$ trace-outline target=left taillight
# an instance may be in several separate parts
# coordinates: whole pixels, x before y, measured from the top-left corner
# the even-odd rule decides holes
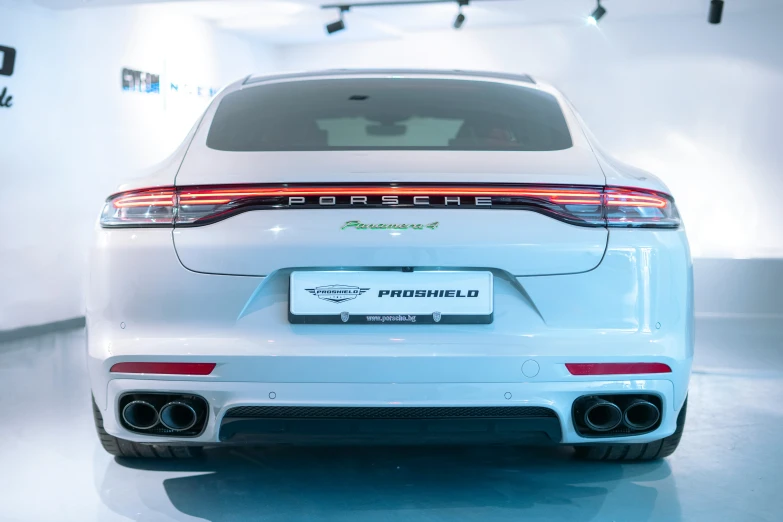
[[[154,188],[122,193],[111,196],[107,201],[101,214],[100,225],[107,227],[149,227],[172,226],[175,220],[177,204],[176,200],[177,196],[174,188]]]

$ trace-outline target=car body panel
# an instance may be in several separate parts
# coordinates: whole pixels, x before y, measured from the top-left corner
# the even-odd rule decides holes
[[[593,185],[602,186],[606,180],[590,148],[585,143],[560,151],[521,152],[509,151],[373,151],[231,152],[208,149],[202,139],[206,139],[201,132],[196,134],[193,144],[177,176],[176,184],[180,186],[192,186],[219,182],[227,184],[252,183],[287,183],[440,182],[446,180],[450,183],[547,183]]]
[[[603,258],[608,233],[607,229],[573,226],[532,211],[429,209],[358,209],[274,209],[246,212],[208,226],[174,229],[173,237],[178,257],[186,268],[199,272],[238,275],[267,275],[277,270],[295,267],[425,267],[496,268],[517,276],[583,272],[595,268]],[[422,229],[367,230],[343,229],[345,223],[356,220],[365,223],[412,223],[425,225]],[[426,226],[437,222],[437,228],[431,229]]]
[[[109,417],[114,414],[112,389],[187,390],[204,394],[209,401],[221,397],[247,404],[267,403],[270,390],[319,389],[310,399],[311,404],[331,404],[325,390],[357,390],[368,404],[391,404],[401,397],[387,392],[404,384],[429,393],[405,404],[459,405],[470,397],[488,406],[506,401],[490,391],[508,388],[517,400],[556,404],[566,442],[589,442],[574,433],[567,402],[591,391],[656,390],[675,414],[685,400],[693,353],[692,270],[683,231],[612,231],[605,262],[586,274],[516,278],[502,271],[495,270],[495,319],[491,325],[298,325],[287,323],[287,269],[265,277],[225,276],[195,273],[182,267],[171,247],[171,231],[163,229],[144,231],[99,229],[94,247],[88,304],[89,367],[97,404],[106,411],[105,424],[108,433],[130,440],[149,441],[151,436],[131,433]],[[109,368],[119,361],[217,362],[213,375],[197,377],[112,374]],[[599,378],[569,375],[565,362],[665,362],[674,372],[657,376],[615,376]],[[669,418],[652,434],[658,437],[672,433],[675,418]],[[526,377],[521,369],[527,360],[534,360],[540,369],[534,377]],[[461,394],[443,395],[436,391],[445,387],[461,390]],[[651,434],[623,438],[635,441],[651,440]],[[367,392],[385,389],[376,403]],[[559,402],[552,400],[554,390],[566,391]]]
[[[545,406],[556,412],[565,444],[651,442],[675,433],[677,415],[687,398],[694,344],[692,267],[684,227],[668,230],[574,226],[528,210],[371,208],[365,209],[274,209],[251,211],[200,227],[95,229],[87,296],[88,364],[93,394],[108,434],[127,440],[147,443],[218,444],[220,422],[230,407],[261,405],[330,406]],[[246,183],[531,183],[628,186],[667,191],[656,177],[615,160],[603,151],[565,98],[548,85],[488,75],[480,81],[501,81],[552,93],[560,100],[573,140],[573,148],[551,152],[362,151],[243,153],[214,151],[205,147],[209,122],[223,95],[240,89],[263,88],[265,82],[306,81],[319,75],[273,77],[234,82],[218,95],[178,150],[150,175],[124,184],[122,190],[145,187]],[[372,325],[350,324],[291,324],[288,320],[288,280],[294,270],[485,270],[493,273],[494,309],[492,324]],[[195,438],[129,432],[121,423],[117,399],[126,392],[198,393],[210,406],[205,431]],[[576,432],[571,408],[578,396],[610,394],[653,394],[664,405],[660,425],[649,433],[587,438]],[[671,374],[571,376],[565,363],[657,362],[670,366]],[[118,362],[215,362],[214,372],[205,376],[114,373],[110,369]],[[440,223],[437,230],[340,230],[345,220]],[[403,73],[476,80],[476,75],[444,71]],[[391,72],[341,72],[388,77]]]
[[[673,383],[665,379],[624,379],[563,382],[451,383],[283,383],[163,380],[142,380],[117,378],[108,383],[107,394],[114,397],[130,392],[149,390],[162,390],[173,393],[198,393],[207,398],[212,406],[204,433],[196,437],[174,439],[179,443],[198,445],[220,445],[218,427],[229,408],[244,406],[359,406],[398,405],[435,407],[442,406],[539,406],[555,410],[561,425],[562,439],[554,442],[565,444],[651,442],[670,435],[675,431],[677,414],[682,405],[675,406],[671,400],[673,393]],[[660,426],[651,432],[630,437],[609,436],[598,439],[582,437],[577,433],[571,420],[571,405],[575,399],[586,394],[603,394],[608,393],[634,393],[653,394],[662,398],[664,407]],[[165,444],[172,442],[172,437],[136,434],[124,429],[119,422],[119,413],[114,402],[110,402],[103,414],[105,432],[119,437],[140,442]]]

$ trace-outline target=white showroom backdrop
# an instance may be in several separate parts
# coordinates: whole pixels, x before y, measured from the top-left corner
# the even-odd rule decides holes
[[[292,13],[282,27],[255,23],[276,21],[259,10],[266,0],[240,5],[230,1],[233,12],[214,2],[183,2],[81,8],[76,0],[38,0],[43,4],[67,4],[68,9],[51,10],[19,0],[0,0],[0,44],[17,48],[17,66],[12,77],[0,77],[0,87],[13,95],[13,107],[0,109],[0,331],[82,316],[87,251],[94,223],[104,198],[124,179],[163,158],[179,143],[209,99],[184,91],[221,86],[251,72],[356,67],[429,67],[525,72],[556,85],[573,101],[605,147],[624,160],[648,169],[663,178],[675,194],[691,240],[696,267],[697,311],[704,315],[783,315],[783,239],[783,223],[778,218],[778,194],[783,191],[781,131],[783,108],[783,3],[765,2],[763,9],[734,9],[728,1],[723,23],[715,26],[706,23],[706,0],[680,10],[678,2],[660,2],[673,8],[622,16],[608,1],[609,12],[596,28],[585,24],[582,11],[541,21],[525,19],[523,6],[536,4],[556,12],[551,2],[520,2],[508,25],[482,26],[467,7],[468,19],[463,29],[432,30],[433,21],[417,17],[419,7],[400,8],[382,24],[368,12],[350,11],[345,31],[326,38],[320,21],[334,15],[320,12],[311,0],[300,14],[287,2],[276,2],[277,9]],[[123,92],[120,81],[123,67],[161,75],[160,94]],[[421,20],[421,27],[398,31],[393,25],[404,20]],[[90,5],[112,3],[133,4],[133,0],[94,0]],[[191,86],[173,93],[170,84]]]
[[[105,198],[124,180],[167,156],[179,144],[208,102],[208,96],[198,96],[195,87],[218,87],[255,71],[272,71],[277,68],[271,49],[250,39],[219,30],[199,19],[168,11],[163,4],[54,11],[23,2],[0,1],[0,45],[17,49],[15,72],[9,77],[0,76],[0,88],[13,95],[11,108],[0,108],[0,331],[83,316],[83,298],[87,253],[93,226]],[[126,92],[120,88],[123,67],[161,75],[161,94]],[[172,81],[182,88],[176,94],[169,88]]]

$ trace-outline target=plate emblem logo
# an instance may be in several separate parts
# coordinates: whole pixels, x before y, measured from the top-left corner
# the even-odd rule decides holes
[[[348,322],[350,316],[349,312],[343,311],[340,315],[341,321],[344,323]]]
[[[442,315],[441,312],[437,311],[436,310],[433,314],[433,319],[435,323],[439,323],[441,319]]]
[[[354,299],[369,290],[369,288],[362,288],[353,286],[341,285],[330,285],[304,289],[320,299],[336,303],[340,303]]]

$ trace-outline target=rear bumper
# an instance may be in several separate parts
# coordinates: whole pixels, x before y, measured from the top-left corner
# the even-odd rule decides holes
[[[206,428],[199,436],[193,438],[143,435],[131,432],[120,426],[116,400],[109,400],[104,411],[104,428],[108,433],[124,439],[152,443],[182,443],[204,445],[227,443],[258,442],[268,443],[328,440],[348,443],[360,440],[379,442],[412,440],[416,442],[467,441],[474,437],[464,437],[464,426],[440,430],[420,425],[416,434],[372,432],[347,434],[339,426],[336,432],[323,424],[301,433],[280,431],[277,436],[270,435],[258,436],[258,430],[249,426],[229,435],[226,430],[226,414],[230,409],[243,406],[307,406],[444,407],[484,407],[533,406],[550,409],[555,413],[560,438],[550,422],[529,422],[527,429],[521,424],[514,426],[511,434],[498,430],[487,422],[473,430],[481,441],[527,443],[537,439],[566,444],[605,442],[649,442],[672,434],[675,429],[677,415],[682,404],[674,402],[674,383],[669,380],[610,380],[569,382],[392,384],[342,383],[269,383],[188,381],[137,379],[113,379],[108,384],[108,396],[114,398],[128,392],[148,391],[199,394],[210,404]],[[571,411],[573,401],[584,394],[641,393],[659,395],[663,404],[661,424],[656,430],[642,435],[597,438],[584,438],[575,431]],[[388,428],[393,432],[406,428],[402,422]],[[545,438],[538,437],[540,433],[550,434]]]
[[[687,394],[693,354],[693,313],[691,265],[684,231],[612,230],[605,255],[599,267],[584,273],[522,278],[485,266],[494,273],[494,323],[483,325],[297,325],[288,323],[288,267],[264,277],[222,276],[192,272],[182,267],[174,252],[170,229],[149,229],[142,232],[130,230],[99,230],[93,256],[88,297],[88,365],[95,402],[103,413],[105,429],[112,435],[141,442],[221,444],[220,427],[229,408],[241,406],[510,406],[550,407],[557,415],[561,443],[646,442],[674,433],[677,414]],[[131,433],[120,426],[116,402],[122,393],[143,391],[192,393],[204,397],[210,404],[207,428],[196,438],[161,437]],[[571,416],[572,401],[585,394],[656,394],[664,405],[660,427],[642,435],[588,439],[577,435]],[[206,362],[218,365],[209,376],[152,376],[111,373],[111,366],[124,361]],[[672,367],[670,375],[572,376],[565,363],[657,362]]]

